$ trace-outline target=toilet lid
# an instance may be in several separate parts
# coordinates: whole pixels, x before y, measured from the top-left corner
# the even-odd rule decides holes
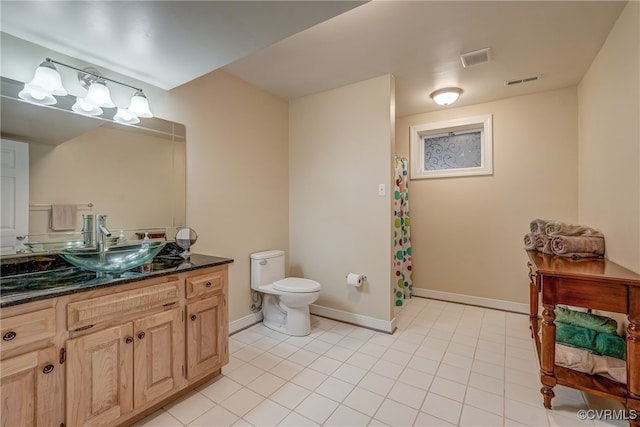
[[[299,293],[308,292],[315,292],[320,290],[321,286],[318,282],[309,279],[290,277],[280,280],[273,283],[273,289],[285,292]]]

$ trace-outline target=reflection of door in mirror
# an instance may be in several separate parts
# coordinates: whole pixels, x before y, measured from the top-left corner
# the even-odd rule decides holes
[[[2,139],[0,160],[1,164],[1,213],[0,220],[1,254],[15,254],[19,244],[16,236],[23,236],[28,233],[29,195],[29,153],[28,144]]]

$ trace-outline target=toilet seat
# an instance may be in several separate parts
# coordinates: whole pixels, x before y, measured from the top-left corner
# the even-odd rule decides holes
[[[277,281],[272,284],[273,289],[283,292],[298,293],[304,293],[315,292],[320,291],[321,285],[317,282],[313,280],[302,278],[292,277],[287,278],[283,279]]]

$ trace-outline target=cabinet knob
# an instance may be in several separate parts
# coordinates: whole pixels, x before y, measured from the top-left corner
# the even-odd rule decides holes
[[[44,374],[48,374],[52,372],[54,369],[54,365],[50,364],[48,364],[43,368],[43,372]]]
[[[197,319],[197,315],[196,314],[192,314],[194,315],[191,315],[191,320],[194,321]]]
[[[126,336],[125,343],[127,344],[131,344],[134,340],[132,336],[128,336],[127,338]]]
[[[141,332],[140,333],[139,332],[137,336],[139,339],[143,339],[145,336],[145,332]]]
[[[207,281],[209,282],[206,282],[205,286],[206,288],[210,288],[212,285],[211,281]]]
[[[9,341],[13,340],[16,336],[17,335],[16,332],[12,331],[9,331],[3,335],[3,340],[5,341]]]

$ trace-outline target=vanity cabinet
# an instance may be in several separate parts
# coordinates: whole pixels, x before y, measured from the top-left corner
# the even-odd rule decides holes
[[[144,317],[138,320],[109,328],[67,341],[67,395],[66,404],[68,425],[108,425],[134,409],[140,408],[149,402],[181,386],[183,359],[183,343],[181,330],[183,326],[181,309],[173,309]]]
[[[54,304],[48,303],[27,304],[2,312],[1,329],[2,340],[0,344],[1,353],[0,370],[0,426],[58,426],[64,422],[64,404],[63,397],[64,371],[58,360],[58,353],[53,343],[56,332],[55,313]]]
[[[193,389],[220,375],[222,366],[228,362],[228,316],[227,311],[228,265],[232,260],[209,257],[217,260],[217,264],[149,276],[117,285],[83,289],[63,295],[2,308],[0,352],[1,391],[0,427],[27,426],[128,426]]]
[[[57,352],[53,346],[19,355],[2,361],[1,378],[1,405],[0,418],[2,427],[19,426],[25,427],[38,426],[60,426],[64,419],[62,395],[63,391],[62,368],[57,365]]]
[[[228,363],[228,316],[226,292],[227,286],[227,270],[220,269],[209,273],[196,276],[186,279],[186,286],[187,301],[186,310],[187,314],[186,327],[187,379],[191,380],[223,365]]]
[[[66,370],[67,389],[66,400],[67,424],[71,426],[94,425],[108,425],[133,409],[133,346],[132,342],[133,326],[129,323],[125,325],[113,327],[78,338],[67,341],[66,347],[68,354]]]

